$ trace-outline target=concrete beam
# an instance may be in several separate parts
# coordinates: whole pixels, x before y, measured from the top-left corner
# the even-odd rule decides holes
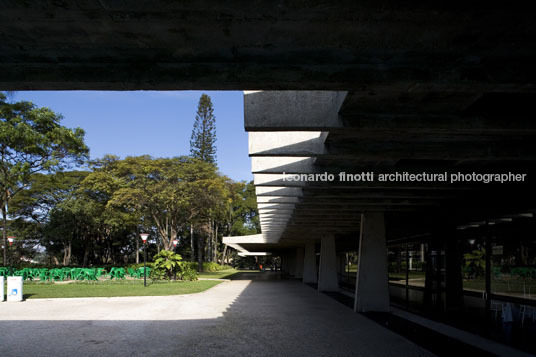
[[[275,196],[261,196],[257,197],[257,203],[298,203],[299,201],[297,197],[293,197]]]
[[[246,131],[260,131],[283,130],[291,131],[302,130],[322,130],[321,127],[329,128],[342,126],[342,121],[339,117],[338,113],[348,92],[318,91],[270,91],[249,93],[244,96],[245,127]]]
[[[258,209],[275,209],[279,210],[280,209],[291,209],[295,208],[295,204],[289,203],[257,203]]]
[[[277,195],[275,196],[292,197],[298,197],[303,196],[302,189],[298,187],[292,188],[290,187],[281,186],[277,187],[256,187],[255,190],[257,196],[272,196]]]
[[[249,144],[249,154],[252,155],[277,150],[282,147],[294,147],[296,152],[303,152],[305,157],[309,156],[308,153],[315,153],[323,147],[327,134],[319,131],[278,131],[274,132],[248,132]],[[296,157],[300,155],[292,155]]]
[[[243,257],[248,256],[269,256],[273,254],[270,252],[239,252],[238,255]]]
[[[417,94],[414,89],[399,87],[395,90],[386,87],[378,88],[378,95],[370,96],[357,93],[347,94],[338,109],[335,105],[326,105],[319,109],[314,101],[316,97],[329,96],[328,92],[301,92],[297,95],[293,92],[279,92],[275,91],[254,93],[245,97],[246,131],[294,131],[298,130],[321,131],[331,131],[343,133],[358,134],[360,138],[366,138],[375,133],[420,134],[454,133],[459,134],[495,134],[502,135],[515,132],[536,132],[536,126],[525,110],[516,110],[516,107],[526,107],[519,94],[518,105],[509,105],[509,114],[501,117],[477,115],[469,115],[464,110],[482,94],[491,90],[474,84],[470,93],[456,92],[456,88],[440,88],[433,92],[421,91]],[[506,93],[497,93],[498,87],[494,89],[492,94],[498,97],[496,103],[505,102],[516,95],[515,90],[520,91],[519,87],[503,86]],[[516,94],[527,92],[533,96],[535,88],[528,86]],[[267,110],[271,100],[274,105],[287,105],[286,109],[283,107]],[[408,96],[417,98],[409,108]],[[335,98],[345,92],[332,92],[331,96]],[[390,96],[391,100],[381,102],[383,96]],[[384,105],[392,102],[396,103],[394,108]],[[291,105],[298,102],[302,111]],[[393,96],[404,97],[403,100],[392,99]],[[489,107],[497,104],[485,102]],[[534,101],[532,97],[524,102]]]
[[[316,159],[309,157],[251,157],[252,167],[252,173],[281,173],[285,172],[294,173],[311,172],[314,170],[313,166]]]
[[[266,156],[275,157],[279,156],[288,157],[297,156],[302,157],[307,156],[319,158],[319,157],[337,160],[354,160],[358,159],[364,162],[371,161],[381,161],[387,158],[392,160],[409,159],[432,160],[485,160],[494,161],[517,160],[536,160],[536,150],[528,143],[533,139],[511,138],[507,140],[480,141],[476,140],[463,141],[435,140],[415,142],[403,141],[391,141],[387,143],[383,140],[365,140],[331,144],[330,146],[320,146],[318,139],[302,143],[292,144],[268,150],[250,153],[250,156]]]

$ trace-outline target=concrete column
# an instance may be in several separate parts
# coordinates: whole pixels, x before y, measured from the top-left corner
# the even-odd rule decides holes
[[[337,267],[335,243],[334,235],[330,234],[331,235],[324,235],[321,240],[320,265],[319,271],[318,288],[319,291],[338,291]]]
[[[301,279],[303,278],[304,258],[304,249],[302,248],[297,248],[296,250],[295,269],[295,277]]]
[[[318,282],[317,277],[316,255],[315,248],[315,241],[307,241],[305,246],[303,266],[303,283],[312,283],[316,284]]]
[[[362,214],[361,220],[361,228],[359,246],[359,256],[354,310],[358,312],[373,311],[389,311],[388,269],[384,214],[381,212],[370,212]]]

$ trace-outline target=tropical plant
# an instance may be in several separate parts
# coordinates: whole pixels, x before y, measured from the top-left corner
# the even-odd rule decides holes
[[[183,261],[181,256],[178,254],[168,250],[163,250],[154,257],[153,269],[151,272],[152,277],[155,279],[177,280],[177,278],[181,280],[197,280],[197,273],[191,268],[189,263]]]
[[[480,250],[474,250],[470,253],[464,254],[465,266],[465,270],[471,278],[476,278],[480,276],[484,275],[486,265],[485,256],[485,249]]]

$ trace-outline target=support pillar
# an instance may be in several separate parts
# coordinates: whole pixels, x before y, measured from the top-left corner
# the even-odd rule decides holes
[[[321,240],[320,265],[319,271],[318,288],[319,291],[338,291],[337,267],[335,243],[334,235],[330,234],[331,235],[324,235]]]
[[[368,212],[361,215],[361,228],[359,244],[359,253],[355,300],[354,311],[359,312],[374,311],[389,312],[388,268],[384,213],[382,212]]]
[[[312,283],[316,284],[318,282],[317,277],[316,255],[315,248],[315,241],[307,241],[305,246],[303,266],[303,283]]]
[[[295,269],[295,277],[301,279],[303,278],[304,258],[304,249],[302,248],[297,248],[296,250]]]

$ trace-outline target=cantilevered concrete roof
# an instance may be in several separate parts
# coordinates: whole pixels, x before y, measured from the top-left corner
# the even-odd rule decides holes
[[[536,158],[536,124],[525,111],[533,89],[527,89],[527,95],[512,96],[508,93],[487,92],[488,88],[457,88],[417,86],[376,93],[338,91],[265,91],[245,92],[245,127],[249,134],[249,151],[252,162],[262,234],[235,241],[240,249],[262,251],[302,245],[306,239],[317,239],[321,233],[333,233],[342,238],[350,236],[355,238],[360,229],[360,217],[363,212],[381,211],[387,214],[388,240],[401,239],[438,230],[444,224],[463,224],[481,217],[499,217],[509,212],[535,209],[533,189]],[[488,183],[471,181],[443,182],[439,178],[459,173],[498,174],[504,173],[527,174],[522,182]],[[426,181],[380,181],[378,174],[419,175]]]

